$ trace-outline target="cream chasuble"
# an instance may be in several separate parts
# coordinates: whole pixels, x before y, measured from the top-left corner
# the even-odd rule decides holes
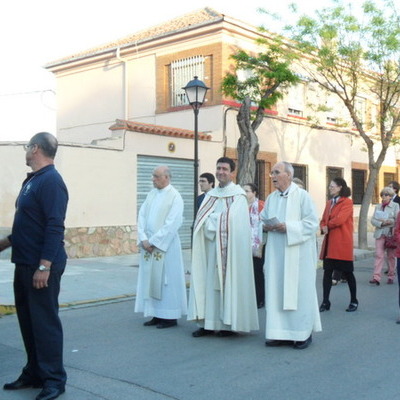
[[[255,293],[252,258],[251,235],[249,215],[247,201],[244,191],[240,186],[231,183],[224,188],[218,187],[208,192],[198,211],[194,227],[192,257],[191,284],[190,288],[188,320],[197,320],[205,329],[214,330],[227,330],[247,332],[258,329],[258,316]]]

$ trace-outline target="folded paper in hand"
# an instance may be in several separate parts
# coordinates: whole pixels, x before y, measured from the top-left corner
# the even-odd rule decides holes
[[[268,219],[264,221],[264,225],[271,226],[272,226],[276,225],[280,223],[278,219],[275,217]]]
[[[376,210],[375,213],[375,218],[379,220],[385,220],[389,218],[389,216],[387,212],[381,211],[380,210]]]

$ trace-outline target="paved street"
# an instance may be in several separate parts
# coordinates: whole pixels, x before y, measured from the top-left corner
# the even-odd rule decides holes
[[[260,310],[261,330],[252,334],[228,338],[208,337],[192,339],[191,332],[196,329],[193,323],[181,320],[179,326],[161,331],[153,327],[144,327],[142,315],[134,314],[134,297],[120,297],[113,301],[70,306],[62,309],[61,314],[65,331],[65,364],[69,377],[66,393],[59,398],[65,400],[119,400],[123,399],[144,400],[178,399],[183,400],[259,400],[286,400],[297,399],[320,400],[383,400],[400,398],[400,391],[397,378],[400,325],[394,324],[398,314],[397,298],[398,286],[382,284],[379,288],[368,285],[372,269],[373,258],[367,258],[356,262],[356,274],[360,307],[356,313],[345,313],[349,298],[347,284],[340,284],[332,289],[331,310],[322,314],[323,332],[315,334],[313,344],[307,350],[295,350],[289,347],[279,348],[266,348],[264,344],[265,309]],[[0,383],[13,380],[19,373],[25,357],[15,314],[0,318]],[[14,392],[5,392],[0,389],[0,400],[34,399],[39,390],[30,389]],[[74,276],[76,285],[101,292],[101,287],[95,276],[101,275],[100,271],[84,275],[84,283]],[[125,279],[134,279],[135,267],[121,264]],[[322,270],[318,270],[317,286],[321,297]],[[106,295],[110,289],[102,281],[113,280],[110,273],[101,281]],[[125,268],[130,268],[130,278]]]

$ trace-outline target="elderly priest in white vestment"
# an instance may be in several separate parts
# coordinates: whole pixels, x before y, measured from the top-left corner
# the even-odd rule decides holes
[[[258,316],[255,292],[252,258],[251,234],[247,200],[244,190],[232,182],[235,164],[231,158],[223,157],[217,161],[216,177],[220,185],[207,193],[196,216],[193,235],[192,262],[189,302],[188,320],[198,321],[199,328],[191,334],[195,337],[199,337],[212,334],[216,331],[218,336],[229,336],[239,332],[247,332],[258,329]]]
[[[297,349],[306,349],[312,341],[312,332],[320,331],[321,327],[316,288],[316,273],[317,259],[316,236],[319,223],[314,205],[308,193],[293,182],[293,166],[286,162],[279,162],[273,168],[270,175],[274,186],[277,190],[270,194],[267,199],[261,217],[267,236],[267,243],[264,269],[266,282],[265,288],[266,296],[266,346],[292,345]]]
[[[155,326],[160,329],[167,328],[177,325],[177,319],[187,313],[187,303],[185,279],[180,239],[178,233],[183,217],[183,200],[178,191],[170,184],[171,175],[168,166],[159,166],[153,170],[153,184],[155,188],[149,192],[145,201],[140,209],[138,219],[138,242],[141,254],[139,268],[135,312],[143,312],[145,317],[151,315],[152,319],[144,323],[145,326]]]

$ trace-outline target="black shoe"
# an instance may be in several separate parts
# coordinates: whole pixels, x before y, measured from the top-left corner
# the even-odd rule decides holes
[[[30,388],[40,388],[43,386],[41,382],[28,379],[21,377],[18,378],[18,379],[10,383],[5,383],[3,387],[4,390],[16,390]]]
[[[350,303],[347,309],[346,308],[346,312],[352,312],[356,311],[358,307],[358,303]]]
[[[152,319],[148,321],[143,324],[145,326],[153,326],[157,325],[160,321],[160,319],[156,317],[153,317]]]
[[[293,348],[296,349],[306,349],[312,342],[312,335],[310,335],[309,338],[304,341],[298,341],[294,342]]]
[[[368,282],[371,284],[378,286],[380,285],[380,282],[375,279],[372,279]]]
[[[330,309],[331,304],[330,301],[326,301],[328,302],[323,302],[320,307],[319,310],[320,312],[329,311]]]
[[[177,320],[175,319],[159,319],[159,321],[157,325],[157,328],[160,329],[171,328],[169,327],[177,326]]]
[[[265,343],[266,346],[271,347],[277,347],[286,345],[294,343],[292,342],[294,341],[281,340],[267,339]]]
[[[193,332],[192,331],[192,336],[195,337],[202,337],[207,335],[211,335],[215,332],[214,331],[205,329],[203,328],[199,328],[199,329]]]
[[[38,395],[36,398],[36,400],[50,400],[55,399],[63,393],[65,392],[65,389],[63,388],[51,387],[46,387],[42,389],[42,390]]]
[[[225,337],[237,335],[237,333],[232,331],[224,330],[219,330],[221,331],[217,332],[216,336],[221,337]]]

